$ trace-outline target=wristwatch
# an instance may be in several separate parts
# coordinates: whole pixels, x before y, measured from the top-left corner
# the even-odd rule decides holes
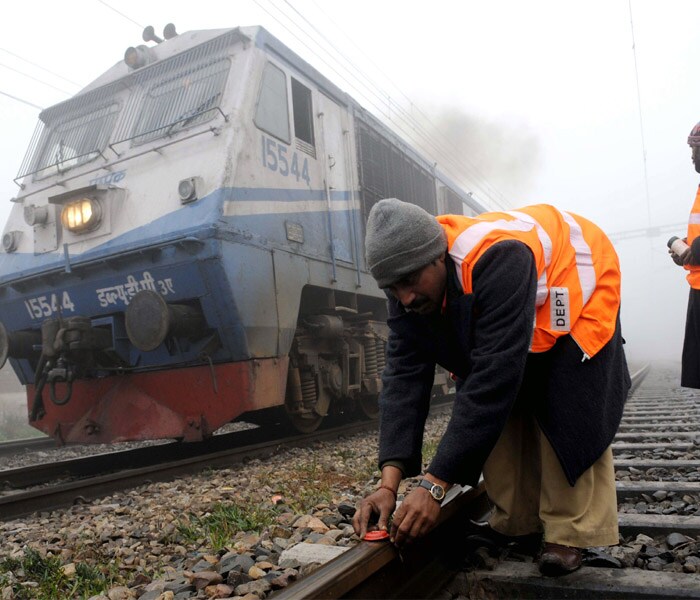
[[[440,485],[432,482],[426,479],[422,479],[419,483],[419,487],[423,487],[429,491],[434,500],[435,499],[440,505],[445,497],[445,492],[444,488]]]

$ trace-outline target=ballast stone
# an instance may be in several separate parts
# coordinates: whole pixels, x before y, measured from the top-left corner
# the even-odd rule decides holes
[[[313,563],[324,564],[335,558],[348,550],[349,547],[330,546],[321,544],[302,543],[302,542],[284,550],[280,555],[278,563],[281,568],[285,568],[286,566],[297,565],[304,566]]]

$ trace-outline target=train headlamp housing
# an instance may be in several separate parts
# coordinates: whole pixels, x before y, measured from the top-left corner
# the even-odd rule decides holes
[[[178,184],[178,194],[183,205],[194,201],[198,199],[200,195],[200,191],[202,188],[202,178],[195,176],[181,180]]]
[[[2,244],[4,249],[6,253],[11,253],[17,250],[22,232],[20,231],[8,231],[3,234],[2,239]]]
[[[66,202],[61,211],[61,222],[64,228],[74,234],[78,234],[94,230],[99,226],[102,220],[102,208],[98,199],[86,196],[70,202]]]
[[[126,196],[126,190],[112,185],[91,185],[82,188],[66,192],[48,198],[49,204],[57,205],[60,210],[60,225],[64,235],[63,242],[68,243],[78,242],[111,233],[111,213],[115,210],[115,206],[121,206]]]

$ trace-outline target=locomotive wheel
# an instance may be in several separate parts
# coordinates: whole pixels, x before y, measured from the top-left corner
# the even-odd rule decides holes
[[[362,414],[366,417],[370,419],[376,419],[379,415],[378,396],[374,395],[368,396],[361,396],[359,400],[359,407]]]
[[[307,417],[299,415],[295,415],[287,413],[287,416],[294,429],[301,433],[306,434],[311,433],[317,430],[323,421],[323,416],[314,414],[313,416]]]

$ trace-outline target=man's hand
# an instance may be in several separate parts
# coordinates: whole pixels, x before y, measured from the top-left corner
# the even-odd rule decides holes
[[[683,266],[690,263],[691,257],[690,247],[680,256],[678,255],[669,248],[668,252],[675,264],[679,266]]]
[[[356,534],[362,539],[369,529],[378,529],[387,531],[389,519],[396,505],[395,498],[391,491],[385,488],[380,488],[362,500],[355,513],[352,523]],[[369,525],[372,515],[378,516],[376,527]]]
[[[394,515],[390,533],[390,540],[398,547],[408,544],[425,535],[436,525],[440,511],[440,505],[431,495],[429,491],[423,488],[416,488],[408,495]]]

